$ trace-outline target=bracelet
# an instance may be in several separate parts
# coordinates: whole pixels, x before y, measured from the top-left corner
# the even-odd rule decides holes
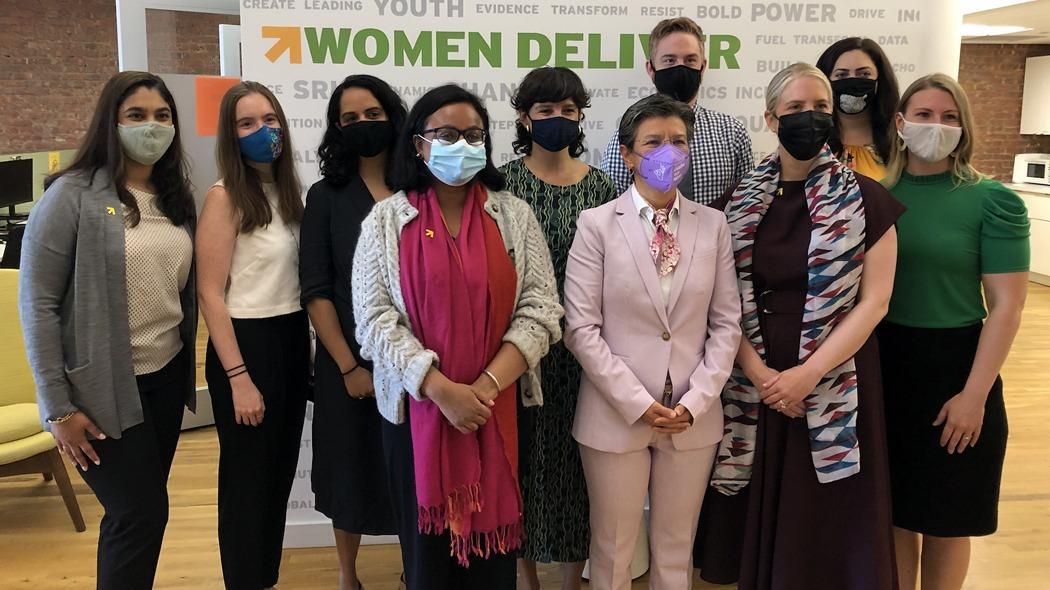
[[[249,371],[245,368],[231,375],[227,375],[228,379],[232,380],[233,377],[239,376],[248,372]]]
[[[503,388],[501,384],[497,378],[493,375],[494,374],[487,369],[483,371],[483,374],[487,375],[494,383],[497,387],[498,390],[502,392]]]
[[[224,372],[228,375],[233,371],[237,369],[245,367],[244,363],[241,364],[236,366],[228,369],[224,369]]]
[[[59,417],[55,418],[48,418],[46,421],[50,424],[60,424],[65,422],[71,419],[76,412],[77,411],[73,411]]]
[[[341,375],[344,377],[349,375],[355,371],[360,368],[360,364],[355,364],[353,367],[344,372],[341,372]]]

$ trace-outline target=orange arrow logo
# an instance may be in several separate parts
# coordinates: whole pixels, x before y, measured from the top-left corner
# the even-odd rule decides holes
[[[302,51],[300,27],[290,27],[262,26],[262,38],[272,38],[276,40],[272,47],[265,53],[265,57],[271,62],[276,62],[285,52],[289,52],[289,59],[292,64],[302,64]]]

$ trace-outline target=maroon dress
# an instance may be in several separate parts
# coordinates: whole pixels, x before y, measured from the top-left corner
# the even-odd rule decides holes
[[[739,581],[739,590],[796,589],[881,590],[897,588],[893,543],[888,462],[880,367],[876,339],[872,335],[855,355],[859,401],[857,429],[861,453],[861,472],[850,477],[826,484],[818,483],[812,461],[806,422],[760,406],[752,481],[738,495],[729,497],[711,488],[705,496],[693,559],[705,581],[724,584]],[[811,225],[801,182],[781,182],[783,193],[775,197],[759,227],[754,248],[754,292],[775,291],[763,301],[774,314],[760,313],[760,327],[771,368],[782,371],[797,365],[807,278],[807,264]],[[879,183],[858,174],[865,209],[866,247],[870,249],[905,210]],[[725,199],[712,205],[724,208]]]

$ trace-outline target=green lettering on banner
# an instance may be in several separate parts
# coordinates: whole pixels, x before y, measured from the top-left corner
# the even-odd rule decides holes
[[[419,32],[414,46],[405,32],[397,29],[394,33],[394,61],[396,66],[403,66],[407,64],[428,67],[433,66],[433,39],[431,31],[423,31]]]
[[[572,69],[579,69],[584,67],[584,62],[581,60],[570,59],[570,57],[579,54],[579,46],[570,45],[570,42],[576,42],[583,41],[584,37],[583,33],[556,33],[554,45],[555,47],[555,65],[559,67],[564,67]]]
[[[740,51],[741,43],[738,37],[731,35],[710,35],[709,61],[711,69],[721,69],[723,60],[727,69],[740,69],[736,54]]]
[[[373,28],[360,30],[354,37],[353,50],[355,59],[360,63],[364,65],[378,65],[388,60],[390,52],[390,43],[388,37],[380,30]],[[367,51],[367,42],[369,38],[374,39],[375,43],[375,54],[370,56]]]
[[[459,44],[453,45],[451,41],[462,40],[465,38],[465,32],[460,32],[438,31],[436,34],[436,65],[439,67],[465,67],[465,60],[461,59],[453,59],[449,53],[461,51]]]
[[[334,64],[341,64],[345,63],[350,41],[351,29],[343,28],[338,29],[328,28],[322,28],[319,33],[317,28],[307,27],[305,31],[308,49],[313,63],[324,63],[329,60]],[[338,39],[335,37],[338,30]]]
[[[550,39],[540,33],[519,33],[517,47],[517,64],[519,68],[534,68],[541,67],[549,63],[552,53],[552,45]],[[532,49],[534,46],[538,49],[537,55],[534,59],[532,56]]]
[[[587,66],[592,69],[611,69],[616,68],[617,64],[612,60],[603,60],[601,56],[602,45],[601,34],[597,33],[589,33],[587,44],[588,49]]]
[[[469,62],[469,67],[474,68],[480,67],[480,59],[483,55],[489,66],[497,68],[501,67],[502,61],[502,35],[499,31],[491,33],[487,43],[484,36],[480,33],[476,32],[470,32],[468,38]]]

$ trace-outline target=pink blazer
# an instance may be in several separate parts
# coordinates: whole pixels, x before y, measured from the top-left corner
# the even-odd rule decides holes
[[[581,214],[567,264],[565,284],[565,343],[584,368],[572,434],[580,444],[606,452],[622,453],[644,449],[651,439],[652,428],[640,418],[653,402],[662,400],[666,375],[670,375],[673,386],[672,408],[681,402],[695,418],[692,427],[672,437],[675,449],[694,449],[718,443],[723,435],[723,414],[719,396],[732,368],[741,336],[741,310],[730,234],[724,214],[681,197],[678,236],[681,252],[666,307],[663,303],[659,278],[630,189],[616,200]]]

